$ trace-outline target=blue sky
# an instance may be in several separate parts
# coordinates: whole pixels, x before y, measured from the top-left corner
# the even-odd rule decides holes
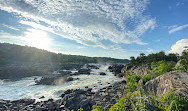
[[[96,57],[128,58],[131,56],[137,56],[142,52],[146,54],[159,52],[160,51],[164,51],[167,53],[181,53],[188,44],[188,0],[52,0],[0,0],[0,42],[7,42],[22,45],[26,45],[48,50],[58,53],[89,56]]]

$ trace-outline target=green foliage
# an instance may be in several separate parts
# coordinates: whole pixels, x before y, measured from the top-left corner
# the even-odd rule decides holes
[[[152,67],[151,73],[147,74],[142,76],[143,80],[144,84],[145,83],[150,80],[157,77],[158,76],[165,73],[173,70],[174,64],[175,63],[171,62],[167,63],[166,61],[162,60],[163,61],[153,62],[151,64],[151,69]]]
[[[126,90],[127,92],[131,92],[137,89],[138,85],[138,83],[137,83],[141,78],[142,77],[135,74],[130,74],[128,71],[126,74],[127,79],[126,82],[127,82],[126,87],[127,89]]]
[[[102,106],[98,106],[94,105],[92,107],[92,111],[105,111],[103,107]]]
[[[130,58],[130,64],[140,66],[138,65],[147,64],[151,64],[153,62],[163,61],[161,60],[166,61],[170,61],[177,62],[177,60],[179,57],[179,55],[177,54],[173,54],[171,53],[167,55],[165,55],[165,52],[161,51],[161,52],[154,54],[153,53],[146,56],[145,55],[144,53],[140,53],[140,57],[139,55],[136,59],[132,56]]]
[[[182,52],[182,56],[177,59],[179,60],[175,68],[173,69],[177,70],[181,70],[188,71],[188,50],[185,50]]]
[[[157,97],[154,95],[147,95],[145,94],[143,89],[138,89],[140,90],[136,90],[133,92],[129,92],[124,96],[117,101],[115,105],[114,105],[108,110],[111,111],[146,111],[149,109],[152,109],[156,111],[187,111],[188,109],[188,101],[186,97],[182,97],[182,96],[178,94],[173,91],[168,92],[161,95],[162,96]]]
[[[124,96],[117,101],[117,103],[110,108],[109,111],[131,111],[129,110],[138,111],[146,111],[145,106],[145,102],[147,98],[143,93],[142,95],[142,90],[136,90],[138,91],[130,92],[129,92]]]
[[[151,95],[149,96],[148,100],[156,107],[162,111],[184,111],[188,110],[188,101],[186,97],[183,97],[177,93],[173,92],[175,91],[170,91],[168,92],[167,92],[163,94],[157,98],[155,97],[157,96]]]
[[[145,83],[153,78],[154,78],[152,74],[145,74],[147,75],[143,75],[142,78],[144,83]]]
[[[152,70],[151,73],[156,74],[160,74],[165,73],[171,71],[172,71],[173,67],[173,63],[172,62],[168,63],[166,61],[162,60],[163,61],[153,62],[152,61],[151,66]]]
[[[83,111],[83,109],[81,108],[76,111]]]

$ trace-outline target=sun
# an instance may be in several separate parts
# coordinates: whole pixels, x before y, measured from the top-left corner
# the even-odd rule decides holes
[[[26,36],[26,41],[28,44],[28,45],[42,49],[48,49],[51,43],[52,39],[49,37],[48,36],[46,32],[39,30],[33,29],[29,29],[28,32],[24,33],[26,34],[25,38]]]

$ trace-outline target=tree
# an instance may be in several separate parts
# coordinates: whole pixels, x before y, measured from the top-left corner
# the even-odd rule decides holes
[[[140,53],[140,57],[144,57],[146,55],[144,53]]]

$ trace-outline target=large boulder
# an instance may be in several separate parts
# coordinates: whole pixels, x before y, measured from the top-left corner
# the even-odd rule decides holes
[[[160,95],[171,90],[175,90],[176,92],[181,94],[184,95],[188,95],[188,72],[182,71],[171,71],[173,72],[169,72],[159,76],[159,77],[156,78],[147,82],[144,86],[144,89],[148,92],[152,92],[153,94],[153,91],[156,95]]]

